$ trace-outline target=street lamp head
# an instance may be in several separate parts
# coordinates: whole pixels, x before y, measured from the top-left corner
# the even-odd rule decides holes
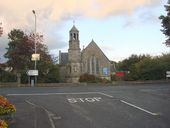
[[[33,14],[35,14],[35,10],[32,10]]]

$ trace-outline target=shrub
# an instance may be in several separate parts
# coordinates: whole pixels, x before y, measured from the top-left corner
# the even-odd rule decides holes
[[[9,102],[6,98],[0,95],[0,115],[11,113],[16,111],[16,109],[14,105]]]
[[[0,128],[8,128],[8,127],[7,123],[3,120],[0,119]]]
[[[79,82],[83,82],[94,83],[109,83],[110,81],[105,78],[96,77],[96,76],[88,74],[84,74],[80,76],[79,81]]]
[[[92,82],[92,83],[96,82],[96,77],[93,75],[88,74],[84,74],[80,76],[79,81],[80,82]]]
[[[111,81],[105,78],[103,78],[101,79],[100,77],[100,82],[103,83],[111,83]]]

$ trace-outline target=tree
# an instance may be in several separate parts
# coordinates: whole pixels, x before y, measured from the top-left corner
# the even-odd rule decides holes
[[[0,38],[2,36],[3,32],[3,27],[1,27],[2,23],[0,21]]]
[[[128,74],[126,74],[125,80],[156,80],[165,79],[166,77],[166,71],[169,71],[170,69],[170,54],[164,54],[161,56],[157,56],[153,57],[148,55],[136,56],[133,55],[127,59],[124,60],[118,64],[119,65],[119,70],[121,70],[126,71],[124,70],[126,67],[130,67],[127,69],[131,72]]]
[[[9,65],[7,66],[13,67],[13,71],[17,76],[18,83],[20,84],[21,80],[20,78],[21,74],[21,72],[30,66],[31,59],[31,55],[33,50],[32,45],[33,47],[33,43],[28,41],[28,36],[24,34],[24,32],[18,29],[13,29],[8,35],[9,42],[8,45],[7,51],[4,56],[4,57],[8,59],[7,64]]]
[[[139,56],[134,54],[133,53],[130,57],[118,63],[120,64],[118,64],[119,70],[126,71],[130,71],[134,66],[134,64],[138,62],[147,56],[149,55],[139,55]]]
[[[7,51],[4,56],[4,57],[8,59],[7,63],[9,67],[10,66],[13,67],[13,68],[15,72],[19,72],[24,69],[28,66],[31,66],[27,64],[30,64],[31,60],[31,54],[32,54],[34,49],[33,48],[34,45],[33,42],[29,41],[29,40],[28,36],[24,34],[24,32],[18,29],[15,29],[11,31],[8,35],[9,42],[8,45]]]
[[[56,64],[57,59],[53,57],[49,54],[48,49],[46,45],[42,44],[43,38],[43,36],[42,36],[38,34],[37,36],[36,34],[37,42],[36,41],[37,46],[36,44],[37,49],[37,53],[40,54],[41,58],[40,56],[41,59],[38,61],[37,68],[39,72],[39,77],[38,81],[41,82],[46,82],[50,83],[55,82],[59,82],[59,71],[58,64]],[[30,40],[34,40],[35,36],[34,34],[31,34],[30,36]]]
[[[40,54],[40,61],[38,61],[37,68],[39,71],[39,78],[40,82],[44,82],[44,79],[47,79],[48,77],[51,65],[55,65],[53,63],[53,61],[48,51],[48,49],[46,45],[42,44],[43,38],[43,36],[41,36],[38,34],[35,35],[31,33],[32,34],[26,34],[21,30],[17,29],[13,29],[8,35],[9,41],[7,51],[4,56],[9,60],[7,62],[8,66],[13,67],[14,70],[13,71],[18,77],[18,81],[20,84],[20,75],[22,79],[22,82],[26,83],[28,79],[26,73],[29,69],[34,69],[34,63],[35,62],[31,61],[31,57],[34,52],[34,39],[36,35],[36,43],[37,53]],[[55,69],[57,69],[56,67]]]
[[[166,46],[170,46],[170,1],[168,0],[168,1],[167,5],[164,6],[167,12],[167,15],[166,16],[162,15],[158,18],[161,20],[161,21],[163,29],[161,30],[163,33],[167,38],[165,41]]]

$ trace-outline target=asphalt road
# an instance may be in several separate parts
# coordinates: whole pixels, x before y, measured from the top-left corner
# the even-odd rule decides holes
[[[15,122],[13,127],[20,128],[86,128],[170,128],[170,85],[166,84],[149,85],[145,85],[121,86],[95,86],[95,85],[63,87],[39,87],[4,88],[0,88],[0,94],[6,95],[10,101],[17,105],[17,111],[14,115]]]

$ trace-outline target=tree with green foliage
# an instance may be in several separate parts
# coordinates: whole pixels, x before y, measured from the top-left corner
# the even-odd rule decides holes
[[[28,36],[24,34],[24,32],[18,29],[13,29],[8,35],[8,37],[9,41],[7,51],[4,56],[4,57],[8,59],[7,64],[9,65],[7,66],[13,67],[13,71],[17,76],[18,83],[20,84],[21,80],[20,81],[21,72],[30,66],[29,64],[31,64],[31,54],[33,50],[32,48],[33,44],[33,43],[28,41]]]
[[[161,56],[157,56],[153,57],[148,55],[144,55],[140,56],[134,55],[130,56],[129,58],[122,61],[118,63],[119,67],[119,71],[127,71],[127,69],[131,73],[127,74],[126,75],[125,80],[156,80],[165,79],[166,77],[166,71],[169,71],[170,69],[170,54],[164,54]],[[127,68],[125,67],[129,67]],[[124,70],[125,68],[126,70]]]
[[[33,69],[34,69],[34,61],[31,61],[31,57],[34,52],[34,41],[35,35],[31,33],[32,34],[25,34],[22,30],[18,29],[13,29],[8,35],[9,41],[7,51],[4,56],[9,60],[7,62],[8,66],[13,67],[13,71],[18,77],[18,81],[20,84],[20,76],[23,83],[25,83],[28,81],[28,77],[26,73],[28,70]],[[53,70],[55,65],[56,66],[53,62],[53,61],[48,51],[48,49],[46,45],[42,44],[43,37],[37,34],[36,37],[37,42],[36,43],[37,53],[40,54],[40,61],[38,61],[37,66],[38,71],[39,69],[39,74],[38,81],[41,82],[46,82],[49,77],[47,77],[51,75],[51,67]],[[58,68],[55,68],[54,72],[58,73]],[[58,77],[57,77],[53,79],[53,81],[57,81],[58,79]],[[55,75],[54,74],[53,72],[53,76],[56,76],[59,74]]]
[[[16,80],[16,78],[14,74],[10,72],[5,71],[0,68],[0,82],[15,82]]]
[[[127,73],[126,74],[125,80],[137,80],[138,78],[138,76],[135,66],[136,63],[140,62],[140,61],[150,55],[138,55],[140,56],[133,54],[129,57],[130,58],[125,59],[122,61],[118,63],[118,69],[119,71],[123,71]]]
[[[120,70],[125,71],[130,71],[134,66],[134,64],[138,62],[147,56],[150,56],[148,55],[138,55],[140,56],[133,54],[128,58],[123,60],[124,61],[119,62],[119,66],[118,67],[119,69],[117,70],[122,71]]]
[[[13,67],[13,68],[15,72],[19,72],[24,69],[28,66],[31,66],[27,64],[30,64],[31,60],[31,54],[32,54],[34,49],[33,48],[34,45],[33,42],[29,41],[29,40],[28,36],[24,34],[24,32],[18,29],[15,29],[11,31],[8,35],[9,42],[8,45],[7,51],[4,56],[4,57],[8,59],[7,63],[9,67],[10,66]]]
[[[170,46],[170,1],[168,0],[168,1],[167,5],[164,6],[167,12],[167,15],[166,16],[162,15],[158,18],[161,20],[161,21],[163,29],[161,30],[163,33],[167,38],[165,42],[166,46]]]

